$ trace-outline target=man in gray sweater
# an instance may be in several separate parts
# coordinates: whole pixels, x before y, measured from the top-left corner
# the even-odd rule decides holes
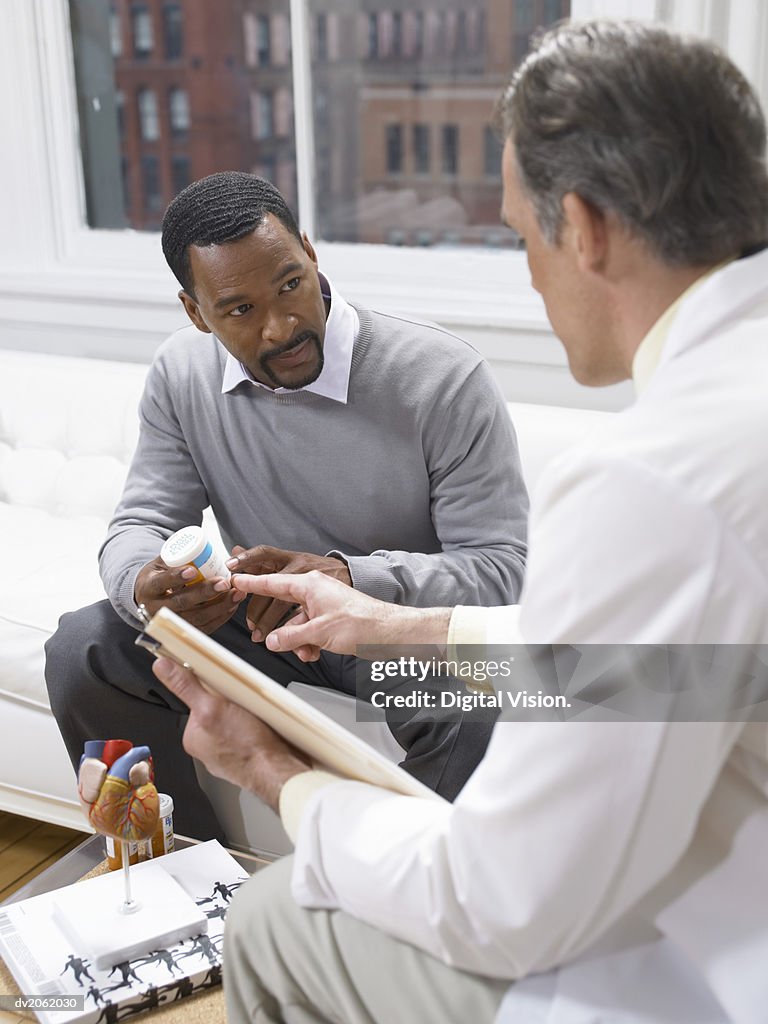
[[[322,571],[369,595],[403,605],[510,604],[518,599],[524,570],[527,502],[515,440],[503,400],[486,364],[467,343],[437,327],[348,305],[318,270],[314,248],[300,232],[282,197],[268,182],[246,173],[226,172],[195,182],[170,203],[163,225],[163,253],[182,286],[179,297],[192,323],[163,343],[150,370],[140,406],[140,438],[123,493],[99,557],[108,600],[66,615],[47,647],[46,676],[51,704],[74,765],[87,738],[122,736],[149,744],[155,757],[158,785],[176,799],[176,830],[200,837],[223,835],[181,744],[186,709],[154,679],[146,653],[134,646],[141,604],[151,614],[165,605],[283,684],[295,679],[366,696],[355,681],[355,659],[329,654],[313,664],[267,651],[261,642],[289,608],[259,597],[240,609],[241,592],[217,593],[212,580],[186,586],[191,569],[165,567],[158,555],[163,541],[177,529],[198,522],[210,504],[238,572]],[[389,724],[406,753],[404,768],[452,800],[484,753],[492,722],[442,721],[417,713]]]

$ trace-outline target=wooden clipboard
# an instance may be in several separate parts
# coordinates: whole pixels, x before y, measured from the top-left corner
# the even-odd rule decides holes
[[[208,689],[239,705],[264,721],[289,742],[305,753],[318,765],[346,778],[376,785],[403,795],[439,800],[443,799],[344,727],[243,660],[166,608],[161,608],[149,621],[137,642],[157,656],[166,656],[189,666]],[[156,642],[146,642],[146,633]]]

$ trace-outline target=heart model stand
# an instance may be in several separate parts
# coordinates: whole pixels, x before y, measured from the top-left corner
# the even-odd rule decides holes
[[[123,870],[121,874],[114,872],[60,890],[56,898],[56,918],[80,954],[87,954],[98,969],[116,965],[207,931],[208,921],[205,915],[179,884],[159,863],[148,861],[131,868],[129,861],[129,841],[140,841],[152,837],[158,821],[157,792],[151,780],[151,762],[148,747],[133,747],[126,741],[88,741],[78,775],[79,796],[90,822],[97,831],[110,835],[121,842]]]
[[[126,841],[122,839],[121,843],[122,863],[124,883],[124,899],[120,909],[121,913],[126,914],[133,914],[141,908],[141,903],[132,896],[130,864],[129,860],[130,854],[130,844]]]

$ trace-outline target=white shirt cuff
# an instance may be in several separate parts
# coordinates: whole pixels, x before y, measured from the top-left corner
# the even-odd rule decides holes
[[[460,645],[517,644],[524,642],[520,629],[520,605],[488,607],[460,606],[454,608],[449,625],[448,636],[449,657],[454,657],[455,648]]]
[[[453,657],[453,651],[457,645],[486,644],[486,627],[488,616],[488,609],[483,607],[463,606],[457,606],[453,610],[449,624],[448,637],[449,656]]]
[[[343,781],[340,777],[329,772],[320,770],[307,770],[296,775],[289,779],[282,787],[279,798],[279,813],[284,827],[291,841],[295,844],[298,834],[302,815],[308,802],[315,792],[332,783]]]

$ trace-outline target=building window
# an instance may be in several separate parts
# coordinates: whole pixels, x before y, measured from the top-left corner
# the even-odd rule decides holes
[[[487,125],[484,129],[484,174],[489,177],[499,178],[501,174],[501,162],[502,146],[497,134],[491,126]]]
[[[252,168],[252,173],[274,184],[276,183],[277,175],[277,160],[273,157],[268,157]]]
[[[392,34],[391,53],[394,58],[401,58],[403,54],[403,16],[401,12],[397,11],[392,14]]]
[[[149,56],[153,50],[154,42],[153,26],[150,11],[145,7],[136,5],[132,8],[131,13],[134,47],[134,54],[138,59]]]
[[[286,138],[290,135],[292,124],[292,98],[291,91],[286,87],[281,87],[274,95],[272,106],[273,133],[277,137]],[[316,96],[318,103],[323,95],[317,92]]]
[[[535,25],[534,0],[518,0],[514,7],[514,22],[518,31],[531,31]]]
[[[430,170],[430,129],[428,124],[415,124],[413,127],[413,139],[414,171],[419,174],[429,174]]]
[[[146,211],[154,213],[161,212],[163,205],[163,200],[160,182],[159,163],[158,157],[154,155],[145,155],[141,157],[142,179],[142,187],[144,206]]]
[[[191,182],[190,161],[189,157],[181,155],[174,155],[171,160],[171,175],[173,192],[174,196],[184,189]]]
[[[378,57],[379,51],[379,19],[377,13],[371,13],[368,18],[368,57],[374,59]]]
[[[457,53],[463,55],[468,52],[468,39],[467,16],[465,10],[460,10],[457,15],[456,34],[456,40],[455,49]]]
[[[260,132],[258,138],[263,139],[271,138],[274,134],[273,99],[272,95],[268,93],[261,93],[259,97],[259,116]]]
[[[315,27],[315,58],[317,61],[324,62],[328,60],[328,17],[326,13],[321,12],[316,15],[314,23]]]
[[[413,16],[413,36],[412,53],[415,58],[421,58],[424,52],[425,16],[423,11],[417,11]]]
[[[125,104],[125,95],[123,89],[116,89],[115,94],[115,106],[117,123],[118,135],[121,141],[125,138],[126,127]]]
[[[476,12],[476,53],[483,54],[486,48],[486,16],[485,11],[481,10]]]
[[[172,88],[168,93],[169,118],[171,130],[174,135],[184,135],[189,131],[190,125],[190,112],[188,94],[186,90],[179,88]]]
[[[122,27],[119,13],[114,6],[110,10],[109,20],[110,50],[113,57],[120,57],[123,51],[122,32]]]
[[[163,8],[163,24],[165,56],[170,59],[179,59],[183,54],[183,21],[181,5],[177,3],[168,3]]]
[[[513,36],[512,45],[512,62],[514,66],[520,63],[526,56],[530,48],[530,36],[527,34],[518,34]]]
[[[271,42],[270,21],[268,16],[264,15],[258,15],[256,21],[256,48],[257,64],[260,66],[268,66],[271,62]]]
[[[252,11],[243,13],[243,40],[244,62],[247,67],[255,67],[257,63],[257,39],[256,18]]]
[[[452,124],[444,124],[442,127],[442,170],[445,175],[456,175],[458,172],[459,156],[459,132],[458,125]]]
[[[295,167],[292,161],[282,159],[277,162],[274,179],[276,186],[288,203],[292,206],[292,198],[295,193]]]
[[[447,13],[444,11],[440,11],[437,16],[434,43],[435,54],[441,56],[445,56],[447,52],[448,24],[447,19]]]
[[[386,169],[389,174],[396,174],[401,173],[402,169],[403,147],[403,134],[402,125],[398,124],[386,125],[385,136],[386,160]]]
[[[270,63],[274,66],[285,66],[290,63],[291,57],[290,22],[288,16],[283,13],[275,13],[271,19]]]
[[[128,160],[125,156],[121,156],[120,162],[121,182],[124,208],[127,212],[131,207],[130,176],[130,168]]]
[[[274,109],[273,98],[271,94],[262,92],[252,92],[250,97],[251,117],[251,130],[253,139],[262,140],[270,138],[274,135]]]
[[[159,114],[156,94],[153,89],[143,88],[138,91],[137,100],[141,138],[146,141],[156,141],[160,136]]]

